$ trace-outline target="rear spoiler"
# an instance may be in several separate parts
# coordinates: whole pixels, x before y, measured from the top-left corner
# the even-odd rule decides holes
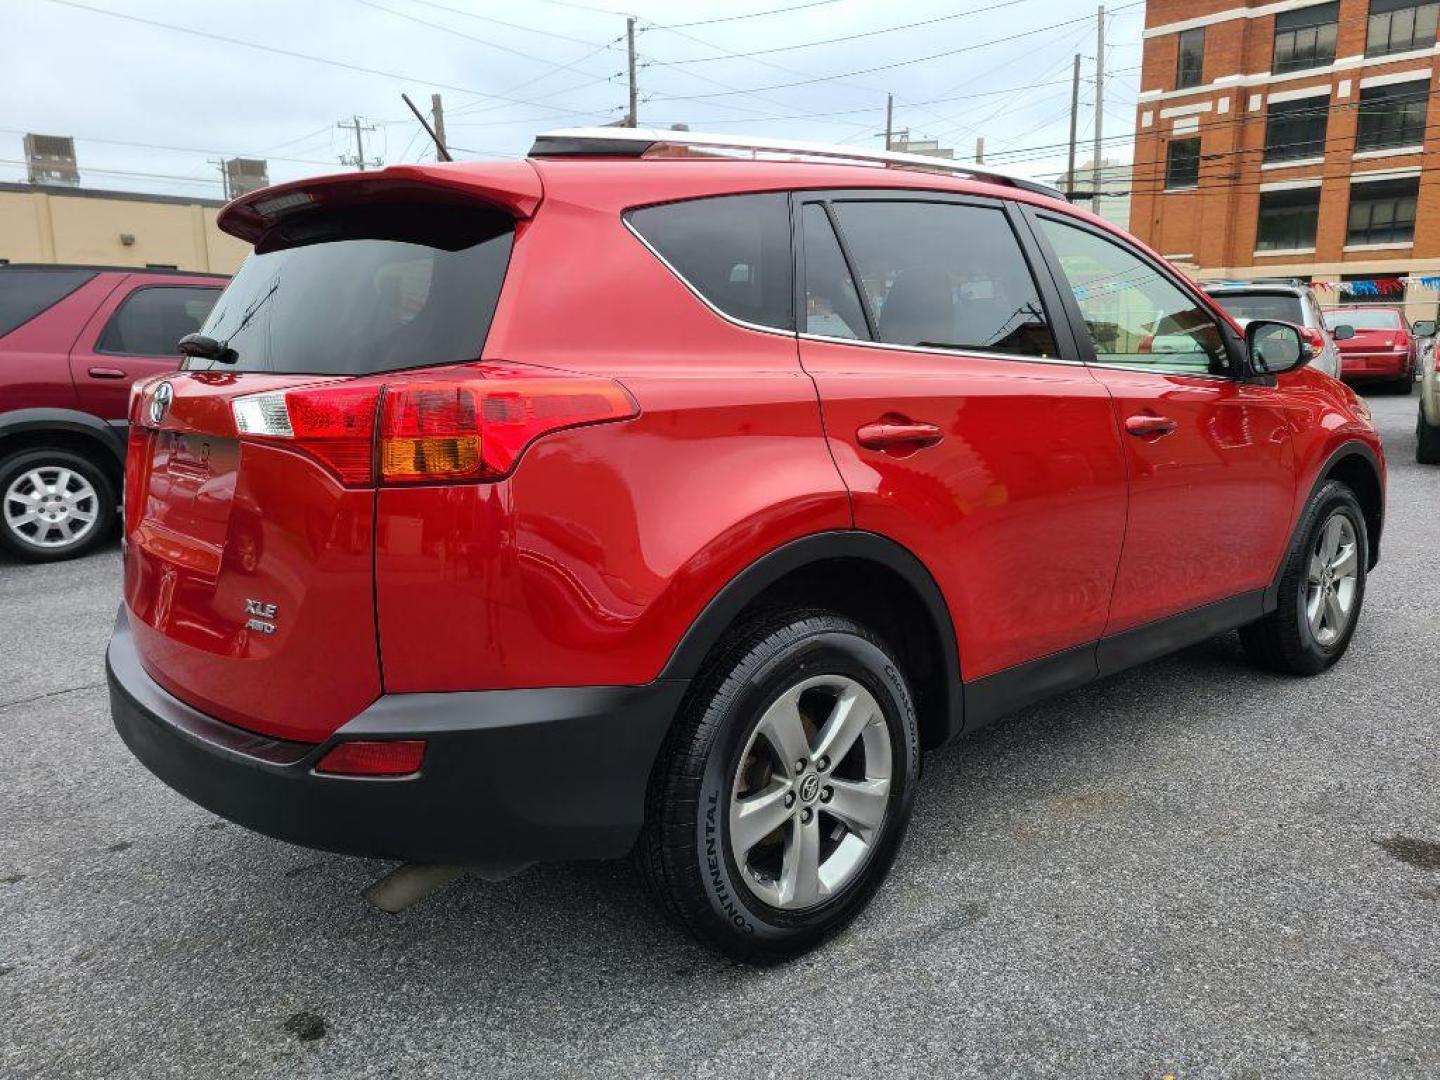
[[[543,188],[537,170],[526,161],[394,166],[379,171],[347,173],[310,178],[264,188],[237,198],[221,210],[216,221],[220,229],[255,246],[269,230],[287,216],[316,207],[374,200],[393,201],[429,194],[468,197],[500,208],[519,218],[531,217],[543,199]]]

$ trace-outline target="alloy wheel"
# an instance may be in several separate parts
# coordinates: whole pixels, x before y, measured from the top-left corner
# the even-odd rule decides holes
[[[858,682],[844,675],[809,677],[786,690],[767,709],[748,740],[732,783],[729,813],[729,848],[746,886],[762,902],[784,911],[810,908],[840,893],[859,876],[880,836],[892,787],[892,752],[889,729],[877,698]]]
[[[100,502],[96,489],[83,475],[67,467],[42,465],[18,475],[4,493],[4,520],[7,528],[18,538],[31,546],[51,550],[67,547],[79,543],[97,526]]]
[[[1337,510],[1327,521],[1320,531],[1308,565],[1305,615],[1311,632],[1317,644],[1328,648],[1343,636],[1350,623],[1355,611],[1359,577],[1359,554],[1356,530],[1347,516]]]

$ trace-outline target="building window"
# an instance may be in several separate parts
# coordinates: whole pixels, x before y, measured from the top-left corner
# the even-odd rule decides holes
[[[1169,190],[1190,189],[1198,186],[1201,138],[1193,138],[1173,140],[1168,144],[1165,180],[1165,188]]]
[[[1413,242],[1419,182],[1419,176],[1394,180],[1359,183],[1352,183],[1346,245],[1408,244]]]
[[[1205,31],[1203,27],[1184,31],[1179,34],[1179,45],[1176,82],[1176,89],[1182,89],[1196,86],[1202,84]]]
[[[1328,65],[1334,62],[1336,41],[1339,3],[1333,2],[1281,13],[1275,17],[1275,31],[1273,72],[1278,73]]]
[[[1360,152],[1422,145],[1425,138],[1430,83],[1426,80],[1394,85],[1366,88],[1361,91],[1356,149]]]
[[[1320,187],[1310,188],[1265,192],[1260,195],[1256,250],[1261,252],[1314,249],[1319,208]]]
[[[1327,95],[1285,102],[1273,103],[1268,106],[1264,158],[1266,162],[1290,161],[1324,156],[1329,112],[1329,99]]]
[[[1366,56],[1373,56],[1429,48],[1436,43],[1437,23],[1440,19],[1440,0],[1371,0],[1367,39]]]

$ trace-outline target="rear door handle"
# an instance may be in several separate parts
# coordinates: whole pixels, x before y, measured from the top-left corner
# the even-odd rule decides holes
[[[886,452],[911,451],[935,445],[943,440],[943,433],[938,426],[924,422],[917,422],[901,417],[888,417],[861,426],[856,432],[857,442],[864,448]]]
[[[88,375],[93,378],[100,379],[122,379],[126,378],[127,373],[120,369],[109,367],[99,367],[97,366],[88,368]]]
[[[1125,421],[1126,432],[1136,437],[1156,439],[1170,434],[1178,429],[1178,424],[1173,418],[1146,414],[1139,414],[1128,417]]]

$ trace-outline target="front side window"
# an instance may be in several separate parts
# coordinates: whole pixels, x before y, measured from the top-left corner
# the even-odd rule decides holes
[[[1429,84],[1428,80],[1361,89],[1356,149],[1363,152],[1412,146],[1419,147],[1424,143],[1429,97]]]
[[[1176,88],[1183,89],[1200,85],[1203,80],[1203,63],[1205,32],[1203,27],[1180,32],[1177,67]]]
[[[794,329],[792,274],[788,198],[782,194],[756,194],[695,199],[634,210],[627,216],[631,225],[700,295],[725,314],[747,323],[787,330]]]
[[[1419,176],[1394,180],[1352,184],[1346,243],[1350,245],[1410,244],[1414,237]]]
[[[1320,194],[1318,187],[1266,192],[1261,193],[1257,229],[1256,251],[1276,251],[1309,250],[1315,247]]]
[[[1440,0],[1371,0],[1367,35],[1366,56],[1374,56],[1429,48],[1435,44],[1440,13]]]
[[[876,340],[895,345],[994,352],[1037,357],[1055,357],[1057,348],[1032,275],[1005,211],[994,207],[911,201],[840,201],[832,204],[841,236],[860,280],[859,285],[874,322]]]
[[[1230,361],[1218,326],[1213,316],[1153,266],[1125,247],[1080,228],[1042,217],[1041,228],[1054,250],[1075,297],[1099,364],[1173,373],[1229,375]]]
[[[127,298],[110,318],[97,343],[96,352],[161,357],[179,355],[177,345],[182,337],[200,330],[220,294],[219,288],[168,286],[155,286],[138,289]]]
[[[1325,151],[1329,110],[1328,94],[1291,101],[1268,104],[1264,158],[1265,162],[1288,161],[1322,157]]]
[[[1201,139],[1196,138],[1172,140],[1167,147],[1166,171],[1165,186],[1167,190],[1180,190],[1198,187]]]
[[[1329,65],[1335,58],[1339,3],[1335,2],[1308,7],[1279,14],[1275,17],[1275,26],[1273,72],[1277,73]]]

